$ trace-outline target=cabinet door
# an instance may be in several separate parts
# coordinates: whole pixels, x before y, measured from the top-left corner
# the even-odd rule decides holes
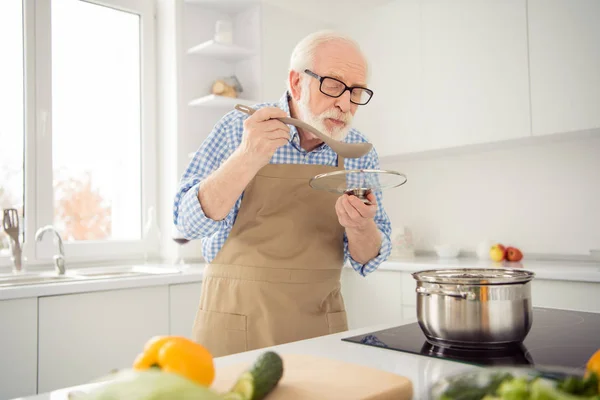
[[[600,313],[600,283],[547,280],[536,279],[532,281],[532,302],[534,307],[543,307],[565,309],[578,311]]]
[[[170,334],[191,338],[192,328],[199,304],[202,282],[200,282],[170,285],[169,291],[170,299],[169,305],[170,309]]]
[[[0,334],[0,341],[2,352],[0,359],[0,398],[5,399],[35,395],[37,382],[37,298],[21,299],[0,301],[0,319],[1,323]]]
[[[419,0],[405,0],[392,2],[365,12],[360,17],[360,23],[355,17],[342,26],[358,40],[369,62],[370,78],[368,85],[373,89],[374,94],[368,105],[359,107],[355,115],[355,126],[371,140],[380,157],[413,152],[425,149],[428,145],[421,132],[422,106],[420,43],[420,9]]]
[[[127,368],[131,366],[137,354],[141,352],[146,341],[152,336],[168,334],[169,328],[168,285],[160,287],[152,287],[44,297],[39,299],[39,366],[38,389],[40,393],[56,389],[85,383],[105,375],[114,369]]]
[[[376,271],[365,277],[360,276],[357,272],[349,268],[344,268],[342,276],[342,291],[347,313],[349,329],[361,328],[373,325],[402,322],[402,307],[401,278],[399,272],[382,270]]]
[[[421,44],[423,105],[422,110],[423,135],[427,149],[437,149],[518,138],[530,136],[526,6],[526,0],[462,0],[456,1],[422,0]]]
[[[541,135],[600,128],[600,22],[600,2],[596,0],[528,0],[528,6],[532,117],[533,135]]]

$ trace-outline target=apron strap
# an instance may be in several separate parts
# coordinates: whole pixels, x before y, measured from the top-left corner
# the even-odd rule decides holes
[[[345,169],[345,160],[342,156],[338,155],[337,158],[337,166],[340,167],[340,165],[342,169]]]

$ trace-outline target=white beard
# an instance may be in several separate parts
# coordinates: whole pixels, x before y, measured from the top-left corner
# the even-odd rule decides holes
[[[341,141],[345,139],[350,129],[353,117],[351,112],[343,113],[334,108],[328,110],[318,115],[312,113],[309,107],[310,93],[309,82],[307,78],[303,78],[301,85],[301,97],[298,103],[298,109],[301,120],[317,129],[323,133],[337,140]],[[325,121],[328,118],[333,118],[346,122],[343,128],[335,127],[330,129],[326,126]]]

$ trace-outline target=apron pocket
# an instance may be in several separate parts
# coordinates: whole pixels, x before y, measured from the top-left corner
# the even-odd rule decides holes
[[[342,332],[348,330],[347,323],[347,316],[346,311],[341,311],[339,312],[327,313],[327,320],[330,334]]]
[[[218,357],[231,354],[242,352],[247,350],[247,318],[245,315],[202,310],[198,310],[194,330],[195,341],[207,348],[214,357]]]

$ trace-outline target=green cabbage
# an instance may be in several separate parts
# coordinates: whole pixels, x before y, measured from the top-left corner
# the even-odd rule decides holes
[[[81,392],[68,396],[73,400],[197,400],[223,400],[224,397],[207,387],[198,384],[177,374],[164,372],[157,369],[151,369],[143,371],[123,370],[106,377],[105,382],[87,393]]]

